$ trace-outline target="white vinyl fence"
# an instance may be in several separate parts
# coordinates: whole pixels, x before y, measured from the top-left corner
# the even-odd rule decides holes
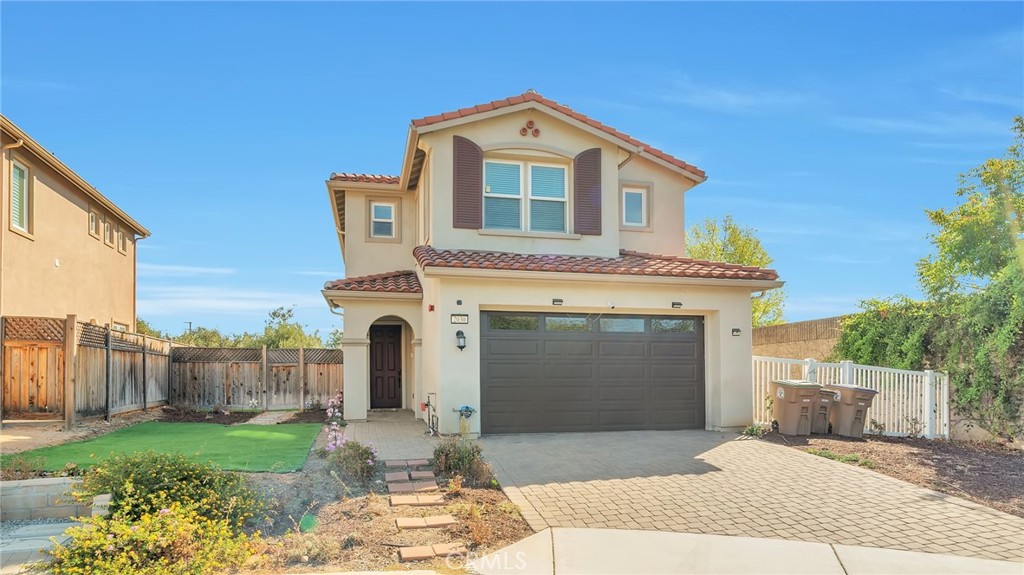
[[[869,388],[879,392],[866,416],[867,426],[866,432],[872,432],[871,420],[884,428],[884,436],[920,436],[930,438],[949,438],[949,383],[947,374],[931,371],[910,371],[855,364],[850,361],[835,363],[819,362],[813,359],[800,360],[753,356],[753,376],[754,396],[753,417],[756,424],[769,425],[772,419],[767,400],[770,396],[769,386],[771,381],[781,379],[801,379],[825,385],[832,384],[854,385]]]

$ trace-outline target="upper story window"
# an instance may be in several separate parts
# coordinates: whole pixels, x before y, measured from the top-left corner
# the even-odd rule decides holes
[[[394,203],[388,202],[370,201],[370,236],[374,238],[384,238],[391,239],[396,237],[396,207]]]
[[[104,233],[104,242],[112,247],[115,245],[114,234],[114,228],[112,222],[108,219],[104,219],[103,225]]]
[[[123,228],[118,228],[117,233],[117,247],[119,252],[123,254],[127,254],[127,235]]]
[[[94,209],[90,209],[88,216],[88,227],[90,235],[98,239],[101,237],[101,232],[100,228],[101,224],[101,217]]]
[[[542,232],[565,233],[568,228],[568,171],[567,166],[547,163],[504,160],[485,160],[484,168],[483,229],[512,230]]]
[[[622,191],[622,226],[626,228],[649,228],[649,193],[650,189],[647,187],[635,186],[623,186]]]
[[[12,164],[11,193],[11,226],[16,230],[27,233],[31,233],[31,213],[29,168],[15,160]]]
[[[111,325],[111,329],[114,331],[123,332],[127,332],[129,328],[128,324],[118,322],[114,320]]]

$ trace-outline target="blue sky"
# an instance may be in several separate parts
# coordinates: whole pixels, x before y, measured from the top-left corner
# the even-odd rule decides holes
[[[957,174],[1006,150],[1012,117],[1024,111],[1024,3],[493,4],[215,3],[4,3],[0,7],[0,109],[153,232],[139,248],[139,314],[160,328],[177,332],[188,322],[235,331],[259,329],[268,310],[294,304],[301,321],[324,332],[337,324],[318,293],[324,281],[344,274],[323,181],[333,171],[398,173],[409,119],[513,95],[532,88],[707,170],[710,180],[687,195],[687,223],[728,213],[758,231],[788,287],[787,320],[800,320],[855,311],[861,298],[918,293],[913,262],[928,253],[926,209],[953,205]]]

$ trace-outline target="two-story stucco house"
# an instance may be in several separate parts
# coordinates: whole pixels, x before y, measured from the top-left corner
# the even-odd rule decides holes
[[[7,118],[0,115],[2,154],[2,180],[3,200],[0,204],[0,316],[64,317],[75,313],[79,320],[127,331],[135,331],[136,309],[136,240],[150,236],[148,231]]]
[[[345,264],[346,278],[327,283],[322,293],[333,310],[344,315],[344,410],[346,419],[359,420],[377,408],[407,408],[426,418],[420,406],[429,399],[437,407],[441,433],[458,432],[461,405],[477,410],[470,420],[473,433],[740,427],[751,421],[751,296],[781,285],[775,271],[686,259],[684,195],[707,178],[702,170],[532,91],[507,99],[414,120],[410,126],[400,175],[332,174],[327,184]]]

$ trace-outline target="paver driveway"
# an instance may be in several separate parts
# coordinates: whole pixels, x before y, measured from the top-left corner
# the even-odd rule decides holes
[[[524,515],[535,529],[547,527],[598,527],[644,529],[791,539],[961,555],[1024,562],[1024,519],[860,468],[814,456],[790,448],[728,434],[699,431],[623,432],[490,436],[481,440],[485,458],[492,464],[508,496],[523,509]]]

